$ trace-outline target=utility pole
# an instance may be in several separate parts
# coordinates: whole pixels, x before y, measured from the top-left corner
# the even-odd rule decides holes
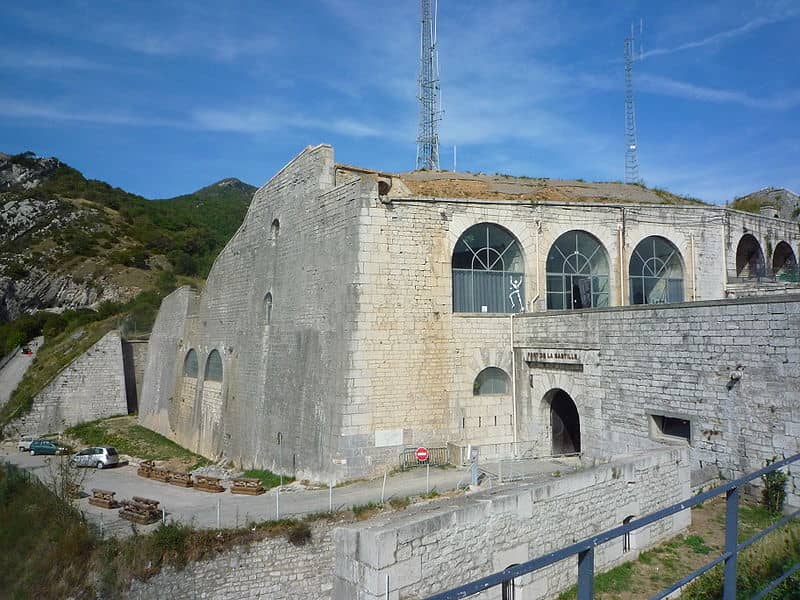
[[[438,52],[436,47],[438,0],[420,0],[421,23],[420,40],[420,68],[418,80],[419,122],[417,145],[416,170],[439,170],[439,147],[438,124],[441,119],[440,93],[438,67]]]
[[[635,59],[634,50],[635,41],[633,24],[631,30],[630,36],[625,38],[624,51],[625,69],[625,139],[626,143],[625,164],[625,183],[640,183],[638,156],[638,147],[633,88],[633,64]],[[642,26],[640,21],[640,35]]]

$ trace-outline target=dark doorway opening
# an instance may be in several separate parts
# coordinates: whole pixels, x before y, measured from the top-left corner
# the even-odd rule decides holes
[[[575,404],[571,397],[564,390],[556,389],[548,393],[550,409],[550,417],[552,437],[552,455],[558,455],[579,453],[581,448],[579,415]]]

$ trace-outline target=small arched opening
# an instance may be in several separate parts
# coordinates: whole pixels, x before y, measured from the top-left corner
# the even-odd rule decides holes
[[[265,297],[264,302],[264,311],[265,323],[267,326],[271,325],[272,317],[273,302],[273,298],[271,292],[268,292]]]
[[[272,221],[271,228],[271,242],[273,246],[276,245],[278,238],[280,230],[280,224],[277,218]]]
[[[737,277],[748,278],[753,278],[764,277],[766,273],[764,256],[760,245],[757,239],[751,234],[744,234],[740,240],[737,247],[736,258],[736,269]]]
[[[775,276],[790,275],[797,274],[798,270],[797,259],[790,245],[784,241],[780,241],[777,245],[774,252],[772,262],[772,269]]]
[[[544,400],[549,406],[551,433],[552,456],[580,453],[581,449],[580,420],[577,408],[573,400],[568,393],[561,389],[553,389],[545,395]]]
[[[473,395],[505,395],[509,393],[510,381],[508,374],[502,369],[495,367],[489,367],[482,370],[476,378],[473,384]]]

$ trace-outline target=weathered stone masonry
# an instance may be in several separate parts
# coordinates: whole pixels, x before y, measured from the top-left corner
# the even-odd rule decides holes
[[[581,431],[586,455],[606,456],[683,441],[659,435],[652,420],[653,415],[689,420],[691,429],[689,446],[695,485],[719,475],[733,479],[764,466],[767,460],[800,453],[800,295],[748,301],[720,301],[686,304],[533,314],[515,318],[515,343],[519,380],[518,410],[521,428],[546,448],[548,441],[545,394],[553,388],[565,390],[576,403],[581,419]],[[530,368],[525,361],[526,351],[553,347],[578,355],[583,368],[580,372],[563,370],[558,361]],[[790,486],[790,502],[800,505],[800,479],[795,475]]]
[[[33,434],[43,434],[61,431],[76,424],[112,416],[127,414],[127,403],[121,339],[118,331],[111,331],[61,371],[50,384],[38,394],[30,412],[9,425],[9,430]]]
[[[679,252],[684,300],[714,300],[751,293],[755,285],[743,281],[741,240],[750,235],[767,255],[782,241],[799,255],[797,224],[708,206],[531,203],[518,201],[411,197],[401,177],[335,165],[330,146],[316,146],[301,153],[257,192],[244,223],[217,259],[202,294],[181,288],[164,301],[152,336],[140,408],[141,422],[201,453],[323,481],[362,477],[394,464],[406,446],[483,445],[484,456],[507,454],[540,445],[540,423],[523,422],[516,411],[526,384],[513,360],[512,329],[522,319],[505,314],[453,312],[452,254],[460,237],[474,224],[495,223],[517,239],[523,259],[524,283],[520,292],[527,310],[543,314],[546,307],[548,252],[562,233],[584,230],[601,244],[608,257],[608,299],[611,307],[630,303],[629,264],[636,246],[651,235],[666,238]],[[489,366],[515,376],[506,392],[483,397],[475,394],[476,376]],[[221,356],[223,372],[218,399],[210,404],[203,391],[207,361],[214,350]],[[192,349],[199,359],[195,382],[186,382],[184,362]],[[609,379],[603,395],[615,394],[616,382]]]
[[[190,564],[180,571],[167,569],[146,583],[135,581],[127,597],[132,599],[255,598],[283,599],[384,600],[388,575],[390,600],[413,600],[533,558],[621,523],[625,518],[643,516],[689,496],[689,472],[685,449],[672,449],[623,458],[587,471],[567,474],[548,482],[486,492],[411,508],[362,523],[342,525],[322,522],[313,524],[311,543],[298,547],[281,538],[270,539],[245,547],[230,550],[212,559]],[[640,551],[687,528],[689,521],[688,510],[633,533],[629,552],[623,553],[622,539],[598,547],[595,558],[599,570],[636,557]],[[576,561],[562,561],[534,576],[517,579],[518,598],[549,598],[575,582]]]

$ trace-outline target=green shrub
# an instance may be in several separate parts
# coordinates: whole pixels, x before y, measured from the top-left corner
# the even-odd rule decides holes
[[[786,495],[786,486],[788,479],[787,475],[780,470],[776,470],[766,474],[762,478],[764,485],[762,492],[762,502],[769,513],[773,515],[777,515],[782,513]]]

